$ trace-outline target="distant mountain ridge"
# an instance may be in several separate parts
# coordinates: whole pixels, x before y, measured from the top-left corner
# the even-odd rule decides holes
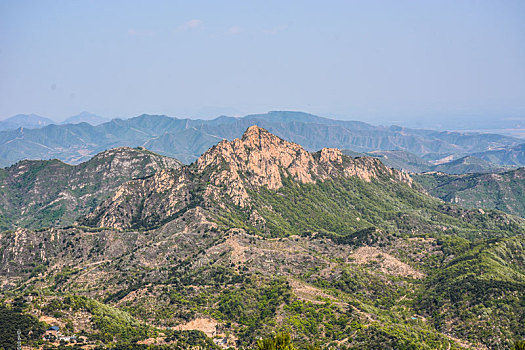
[[[500,149],[484,151],[485,152],[475,153],[474,156],[475,156],[493,163],[502,165],[525,166],[525,143],[510,147]]]
[[[450,203],[454,203],[469,208],[497,209],[515,215],[525,217],[525,168],[519,168],[519,169],[498,173],[454,175],[439,173],[416,174],[412,177],[419,183],[432,195]]]
[[[110,121],[108,120],[110,119],[102,117],[95,114],[84,111],[74,116],[72,116],[66,119],[59,124],[75,124],[85,122],[94,126]]]
[[[5,130],[9,130],[21,128],[39,128],[55,123],[54,121],[48,118],[44,117],[34,114],[19,114],[12,117],[6,119],[0,122],[0,131]]]
[[[185,163],[190,163],[197,159],[205,150],[222,139],[231,140],[241,135],[250,126],[255,124],[268,130],[278,136],[299,144],[309,151],[315,151],[325,147],[333,147],[341,149],[351,149],[358,152],[366,152],[378,150],[404,150],[429,159],[439,159],[452,155],[457,157],[498,148],[512,147],[518,145],[522,140],[501,135],[491,134],[460,133],[410,129],[394,126],[390,127],[374,126],[363,122],[334,120],[300,112],[277,111],[264,114],[249,115],[241,118],[221,117],[211,120],[178,119],[159,115],[143,115],[125,120],[117,119],[95,126],[86,123],[59,125],[51,125],[35,130],[14,130],[0,132],[0,166],[6,166],[22,159],[42,159],[57,158],[69,163],[77,163],[88,159],[95,154],[106,149],[122,146],[136,147],[141,146],[147,147],[157,153],[174,157]]]
[[[483,159],[472,156],[466,156],[446,162],[434,164],[412,153],[405,151],[380,151],[382,150],[363,153],[346,150],[342,152],[353,157],[368,156],[379,158],[386,166],[412,173],[441,172],[449,174],[483,173],[508,171],[513,167],[507,166],[497,165]]]
[[[49,125],[55,124],[60,125],[70,124],[87,123],[95,126],[109,121],[109,119],[89,112],[84,111],[76,115],[70,117],[59,123],[51,119],[34,114],[19,114],[11,117],[4,120],[0,121],[0,131],[13,130],[20,128],[35,129],[39,129]]]

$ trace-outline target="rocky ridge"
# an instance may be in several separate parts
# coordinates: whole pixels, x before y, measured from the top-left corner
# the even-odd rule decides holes
[[[114,192],[121,185],[130,180],[149,176],[163,169],[175,169],[181,166],[180,162],[175,159],[161,156],[142,148],[121,147],[99,153],[89,161],[73,166],[57,160],[25,160],[17,163],[8,168],[0,169],[0,228],[11,228],[15,226],[33,227],[71,225],[79,216],[84,215]]]
[[[368,182],[374,179],[385,178],[412,186],[412,178],[403,172],[385,167],[378,159],[369,157],[353,158],[342,154],[339,149],[325,148],[315,153],[310,153],[297,144],[284,140],[255,125],[248,128],[241,138],[231,141],[223,140],[206,152],[194,163],[174,171],[166,170],[157,173],[149,178],[132,181],[121,186],[112,198],[108,199],[80,222],[92,226],[122,229],[136,227],[150,227],[156,222],[165,222],[184,211],[197,205],[209,208],[216,205],[224,206],[224,201],[230,201],[236,206],[247,207],[251,202],[249,192],[262,187],[272,190],[280,190],[286,178],[303,185],[340,177],[355,177]]]

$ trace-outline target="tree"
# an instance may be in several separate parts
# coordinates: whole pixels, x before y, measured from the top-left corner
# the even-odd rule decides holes
[[[523,341],[516,341],[511,349],[512,350],[525,350],[525,340],[521,340]]]
[[[291,336],[287,333],[278,333],[273,337],[258,340],[256,350],[297,350],[291,341]]]

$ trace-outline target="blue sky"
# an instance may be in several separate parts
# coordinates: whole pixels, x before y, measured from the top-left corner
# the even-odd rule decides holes
[[[109,117],[127,117],[145,113],[166,114],[179,117],[196,116],[212,117],[216,114],[243,114],[273,110],[300,110],[320,114],[367,121],[389,121],[450,119],[468,117],[493,119],[525,117],[525,1],[160,1],[0,1],[0,119],[19,113],[34,113],[60,120],[84,110]]]

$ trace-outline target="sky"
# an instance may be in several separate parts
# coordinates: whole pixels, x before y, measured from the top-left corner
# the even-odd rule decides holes
[[[144,113],[186,117],[196,116],[210,118],[221,114],[240,115],[277,110],[297,110],[344,119],[394,123],[454,120],[497,120],[503,118],[525,118],[525,1],[459,1],[455,0],[425,1],[174,1],[19,1],[0,0],[0,120],[19,113],[35,113],[59,121],[85,110],[107,117],[130,117]]]

